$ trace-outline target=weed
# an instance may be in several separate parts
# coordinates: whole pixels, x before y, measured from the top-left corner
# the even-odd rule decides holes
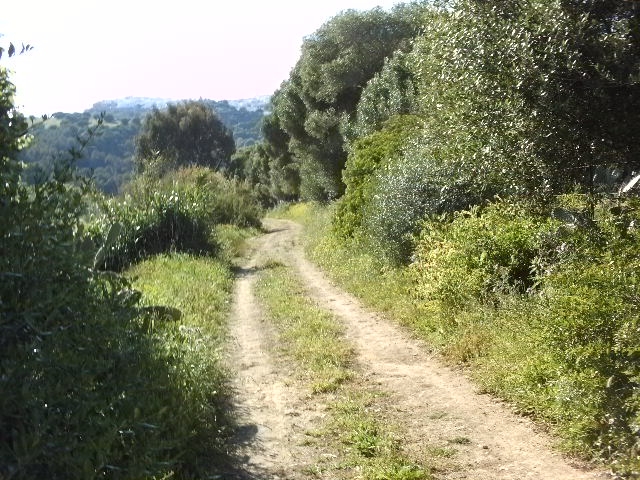
[[[350,240],[338,239],[332,232],[333,207],[306,206],[304,242],[311,257],[340,284],[372,306],[410,326],[450,361],[466,364],[482,388],[513,403],[522,412],[548,424],[560,437],[563,449],[581,456],[607,458],[616,471],[624,475],[637,470],[638,369],[637,300],[640,296],[637,278],[638,206],[631,200],[613,206],[604,201],[595,207],[594,222],[562,225],[514,206],[494,206],[483,213],[461,214],[451,223],[427,224],[412,268],[394,267],[375,257],[357,237]],[[565,214],[568,219],[583,217]]]
[[[460,445],[467,445],[471,444],[471,440],[469,438],[462,436],[458,436],[449,440],[449,443]]]

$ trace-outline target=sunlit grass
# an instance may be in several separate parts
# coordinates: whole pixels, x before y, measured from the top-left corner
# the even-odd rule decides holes
[[[350,378],[351,374],[349,366],[353,356],[352,350],[342,337],[343,329],[330,314],[318,307],[305,296],[303,291],[285,268],[272,262],[275,267],[264,271],[258,284],[257,292],[267,306],[269,315],[279,330],[282,342],[282,349],[299,363],[299,370],[309,383],[313,393],[335,391],[341,383]]]
[[[247,239],[256,236],[260,233],[258,229],[252,228],[243,228],[230,224],[219,224],[214,227],[213,236],[215,241],[220,247],[220,255],[226,260],[232,262],[239,258],[243,257],[247,255]]]
[[[606,400],[604,386],[606,379],[593,368],[574,368],[565,364],[562,351],[549,343],[549,331],[559,320],[540,296],[502,294],[495,305],[474,301],[456,311],[444,309],[438,302],[416,301],[416,285],[407,267],[393,267],[386,264],[357,240],[343,241],[334,235],[331,224],[334,207],[304,204],[293,208],[293,213],[278,212],[279,217],[292,219],[304,225],[303,241],[308,256],[341,286],[357,296],[367,305],[385,313],[390,318],[409,327],[447,362],[463,365],[482,389],[512,403],[517,410],[536,419],[556,434],[558,448],[568,453],[588,459],[609,456],[615,469],[620,472],[631,471],[638,464],[637,447],[628,447],[629,430],[624,426],[626,410],[621,413],[614,400]],[[610,423],[621,428],[603,440],[622,447],[620,452],[607,452],[596,436],[603,420],[609,418]],[[576,305],[567,300],[567,310],[560,313],[570,319]],[[604,300],[593,300],[592,305],[604,305]]]
[[[131,268],[127,273],[134,281],[134,286],[143,292],[143,304],[148,307],[155,306],[169,307],[181,311],[178,320],[155,316],[148,324],[148,333],[156,338],[159,347],[170,361],[171,383],[178,386],[181,393],[180,403],[171,404],[170,416],[181,421],[173,421],[174,429],[170,434],[181,440],[174,442],[175,455],[190,474],[209,475],[216,471],[216,460],[225,456],[225,444],[231,421],[228,408],[227,374],[222,367],[222,351],[226,328],[225,321],[228,314],[233,277],[227,264],[217,259],[191,256],[184,254],[155,256]],[[140,407],[143,411],[147,401],[155,398],[140,398]]]

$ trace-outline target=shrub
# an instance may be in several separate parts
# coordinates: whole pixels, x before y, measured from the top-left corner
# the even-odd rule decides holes
[[[74,172],[79,153],[75,148],[59,159],[50,174],[44,174],[31,187],[22,182],[23,165],[14,158],[25,141],[26,122],[12,107],[12,85],[7,81],[5,69],[0,70],[0,479],[22,480],[37,478],[70,479],[115,478],[123,479],[204,477],[201,460],[220,452],[225,422],[215,390],[222,384],[221,373],[199,363],[204,371],[193,368],[188,353],[202,341],[182,331],[177,323],[160,315],[148,315],[139,306],[140,296],[125,277],[109,272],[99,272],[92,268],[95,251],[81,220],[90,188]],[[228,294],[231,281],[227,271],[226,281],[214,284],[223,294]],[[224,298],[215,303],[220,311]]]
[[[445,308],[461,308],[473,300],[492,303],[500,294],[515,293],[525,293],[535,282],[534,261],[543,253],[545,237],[557,226],[555,222],[529,214],[523,207],[502,203],[494,203],[483,209],[475,208],[469,211],[456,213],[452,222],[434,221],[426,222],[419,238],[412,267],[417,282],[416,295],[424,302],[436,301]]]
[[[102,202],[100,214],[93,220],[91,229],[96,239],[102,238],[112,224],[122,224],[121,236],[108,250],[100,267],[118,271],[148,256],[173,250],[196,253],[214,253],[218,246],[213,231],[217,224],[233,224],[239,226],[259,226],[261,209],[252,198],[248,187],[204,168],[192,168],[178,171],[175,178],[166,177],[156,182],[142,177],[129,187],[130,194],[122,199],[113,199]]]
[[[455,214],[453,221],[431,221],[426,223],[417,243],[414,262],[410,268],[415,284],[413,295],[427,315],[419,322],[444,336],[444,353],[459,361],[476,363],[483,386],[517,403],[524,411],[531,412],[555,425],[568,448],[576,452],[608,458],[619,473],[637,471],[639,460],[636,453],[640,405],[639,332],[638,233],[634,227],[640,219],[636,201],[599,202],[592,217],[586,217],[582,210],[589,203],[573,196],[560,199],[562,207],[554,210],[554,219],[532,213],[521,206],[499,203]]]
[[[568,379],[580,379],[581,393],[566,406],[567,410],[585,411],[581,433],[584,441],[593,442],[603,456],[611,458],[623,470],[640,468],[640,459],[637,455],[637,436],[640,423],[640,350],[639,309],[640,289],[637,273],[640,267],[638,243],[640,236],[634,226],[640,219],[634,202],[611,208],[606,202],[601,202],[596,210],[595,223],[591,228],[596,230],[596,235],[588,235],[576,230],[575,242],[562,244],[562,248],[572,250],[562,254],[562,261],[543,278],[540,302],[546,341],[551,345]]]
[[[487,185],[474,183],[473,179],[466,176],[461,178],[456,165],[441,163],[437,158],[427,155],[415,141],[406,147],[404,155],[377,171],[370,188],[369,200],[364,210],[364,231],[375,250],[381,255],[396,264],[408,262],[413,248],[413,237],[419,233],[422,221],[430,217],[469,208],[493,197],[494,193]]]
[[[356,141],[349,154],[343,174],[343,180],[346,186],[346,192],[339,202],[333,224],[338,235],[344,237],[351,237],[362,228],[365,207],[371,197],[372,179],[379,168],[395,159],[400,155],[403,145],[419,127],[420,121],[418,117],[406,115],[394,117],[386,123],[382,129]]]

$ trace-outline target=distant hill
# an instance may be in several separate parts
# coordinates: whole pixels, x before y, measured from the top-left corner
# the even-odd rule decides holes
[[[160,98],[129,97],[121,99],[101,101],[81,113],[56,112],[47,121],[34,123],[30,131],[33,136],[32,144],[21,153],[21,160],[30,165],[36,165],[48,169],[55,158],[69,149],[73,144],[75,138],[94,124],[101,113],[105,113],[104,127],[85,150],[83,158],[78,165],[80,169],[93,174],[98,187],[108,193],[116,193],[122,184],[127,181],[133,170],[133,158],[136,138],[144,118],[154,107],[163,108],[174,101]],[[223,123],[233,131],[237,148],[254,144],[261,139],[260,125],[269,101],[269,96],[249,99],[225,101],[203,100],[215,110]]]

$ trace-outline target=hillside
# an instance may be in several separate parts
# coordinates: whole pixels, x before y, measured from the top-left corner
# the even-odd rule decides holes
[[[82,159],[79,163],[80,169],[86,172],[92,172],[98,187],[108,193],[116,193],[121,185],[129,178],[133,168],[134,143],[144,117],[155,106],[160,108],[167,104],[169,100],[156,98],[128,97],[123,99],[103,101],[96,103],[89,109],[81,113],[56,112],[47,121],[34,123],[30,129],[33,139],[30,147],[21,152],[20,159],[28,164],[47,168],[57,156],[72,146],[76,137],[95,124],[101,113],[105,112],[104,127],[86,148]],[[268,101],[268,96],[252,99],[225,101],[203,100],[214,109],[224,124],[233,131],[236,147],[250,146],[261,139],[260,126]]]

